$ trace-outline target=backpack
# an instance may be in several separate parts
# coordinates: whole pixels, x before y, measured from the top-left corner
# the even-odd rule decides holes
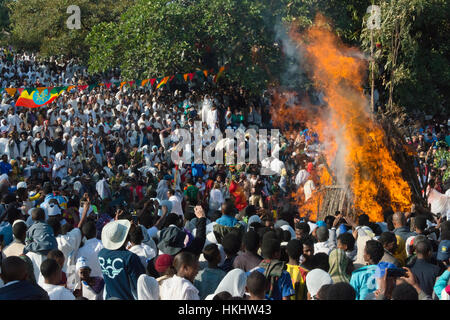
[[[283,272],[286,268],[285,262],[278,260],[269,260],[265,259],[260,263],[259,267],[263,268],[265,270],[264,272],[264,276],[269,280],[270,284],[268,295],[269,299],[273,296],[274,289],[277,283]]]

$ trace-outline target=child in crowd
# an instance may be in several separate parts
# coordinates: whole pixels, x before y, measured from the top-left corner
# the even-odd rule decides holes
[[[295,295],[291,296],[291,300],[306,300],[306,276],[309,271],[299,265],[299,259],[303,252],[303,246],[301,241],[297,239],[293,239],[288,242],[286,249],[289,258],[289,262],[287,264],[287,270],[291,277],[293,286],[295,291]]]
[[[198,289],[193,284],[195,278],[198,272],[199,265],[198,264],[198,258],[193,254],[189,252],[181,252],[175,256],[173,264],[177,273],[172,277],[163,282],[160,288],[160,294],[161,300],[199,300]]]
[[[47,258],[49,259],[53,259],[57,262],[61,269],[62,270],[64,265],[65,259],[63,252],[57,249],[53,249],[47,254]],[[66,285],[67,283],[67,277],[65,272],[63,271],[61,271],[62,275],[61,276],[61,281],[60,285],[67,287]]]
[[[44,283],[40,285],[48,293],[50,300],[75,300],[75,297],[71,291],[63,286],[60,285],[62,276],[61,268],[57,261],[53,259],[48,259],[43,261],[40,268],[42,275],[44,278]]]
[[[267,280],[262,273],[261,273],[257,271],[252,271],[254,272],[251,272],[247,279],[246,286],[246,292],[250,295],[249,300],[266,300],[265,295],[266,292],[268,288],[268,284]]]
[[[218,268],[221,258],[220,252],[217,244],[209,244],[205,246],[203,251],[203,255],[208,263],[208,267],[200,271],[197,275],[194,282],[194,286],[199,290],[199,296],[202,301],[207,295],[208,295],[214,292],[215,289],[219,284],[226,274],[226,272]]]

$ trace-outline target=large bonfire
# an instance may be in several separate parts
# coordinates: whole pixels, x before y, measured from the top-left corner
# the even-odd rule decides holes
[[[369,109],[369,103],[363,91],[367,67],[367,61],[358,49],[345,46],[330,28],[325,18],[318,15],[313,26],[300,35],[293,27],[290,32],[291,39],[298,45],[299,53],[305,60],[305,67],[317,90],[322,92],[325,107],[318,108],[307,102],[303,102],[297,105],[288,102],[290,95],[282,94],[278,95],[273,106],[272,118],[278,127],[302,121],[309,128],[318,133],[319,140],[324,147],[322,151],[325,164],[318,173],[321,187],[335,184],[349,189],[354,212],[368,214],[372,221],[383,221],[383,210],[391,208],[395,211],[408,211],[411,207],[411,193],[409,185],[402,177],[401,169],[393,159],[387,147],[385,133],[381,126],[374,118]],[[319,192],[315,192],[305,204],[302,188],[295,195],[301,216],[312,212],[311,219],[316,217],[319,198]]]

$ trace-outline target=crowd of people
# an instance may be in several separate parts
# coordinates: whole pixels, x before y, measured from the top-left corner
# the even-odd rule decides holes
[[[15,106],[16,98],[3,91],[0,106],[0,178],[1,300],[231,300],[247,299],[252,300],[387,300],[450,299],[450,226],[448,196],[449,124],[420,123],[409,142],[419,151],[416,166],[424,187],[440,194],[439,206],[432,204],[431,215],[423,215],[419,212],[385,212],[385,222],[374,222],[364,213],[356,219],[339,214],[315,221],[299,216],[290,194],[302,187],[306,201],[318,184],[317,169],[321,165],[318,135],[299,124],[297,134],[280,134],[279,159],[268,158],[273,175],[261,174],[261,164],[238,164],[234,165],[174,162],[171,155],[180,140],[177,130],[186,129],[193,133],[195,121],[201,121],[204,129],[271,129],[270,107],[272,98],[268,91],[257,97],[236,86],[218,86],[208,77],[187,82],[172,82],[162,88],[117,86],[80,89],[76,87],[64,93],[52,104],[34,110]],[[60,58],[44,61],[34,54],[4,51],[0,51],[0,88],[19,88],[92,84],[93,79],[78,61]],[[115,82],[120,80],[115,71],[96,76],[95,81]],[[212,142],[210,137],[202,137],[205,146]]]
[[[436,214],[442,213],[447,215],[447,220],[450,220],[450,132],[449,134],[450,121],[446,115],[433,116],[420,115],[422,116],[411,117],[408,129],[409,133],[405,138],[406,142],[417,156],[414,164],[421,189],[422,194],[426,196],[431,207],[431,211]]]

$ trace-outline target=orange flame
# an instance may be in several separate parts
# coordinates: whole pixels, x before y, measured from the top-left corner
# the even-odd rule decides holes
[[[360,52],[355,48],[346,47],[335,34],[328,29],[326,19],[318,14],[315,24],[303,34],[299,34],[292,27],[290,37],[299,44],[308,63],[308,71],[317,89],[322,90],[327,107],[321,112],[315,114],[307,111],[307,106],[293,106],[289,108],[275,99],[273,114],[275,124],[290,123],[301,120],[306,122],[307,126],[318,133],[321,143],[325,145],[324,155],[340,185],[350,186],[353,196],[353,201],[356,211],[368,214],[372,221],[383,221],[383,209],[391,208],[395,211],[408,211],[411,205],[411,193],[408,183],[402,178],[401,170],[392,158],[386,146],[384,132],[380,125],[374,120],[368,108],[368,101],[364,95],[363,87],[367,65]],[[299,212],[305,214],[309,209],[314,212],[311,218],[316,214],[319,197],[317,193],[304,205],[301,199],[304,190],[298,190],[295,197],[297,203],[303,204]],[[327,177],[322,177],[321,185],[331,185],[333,181],[326,170]]]

